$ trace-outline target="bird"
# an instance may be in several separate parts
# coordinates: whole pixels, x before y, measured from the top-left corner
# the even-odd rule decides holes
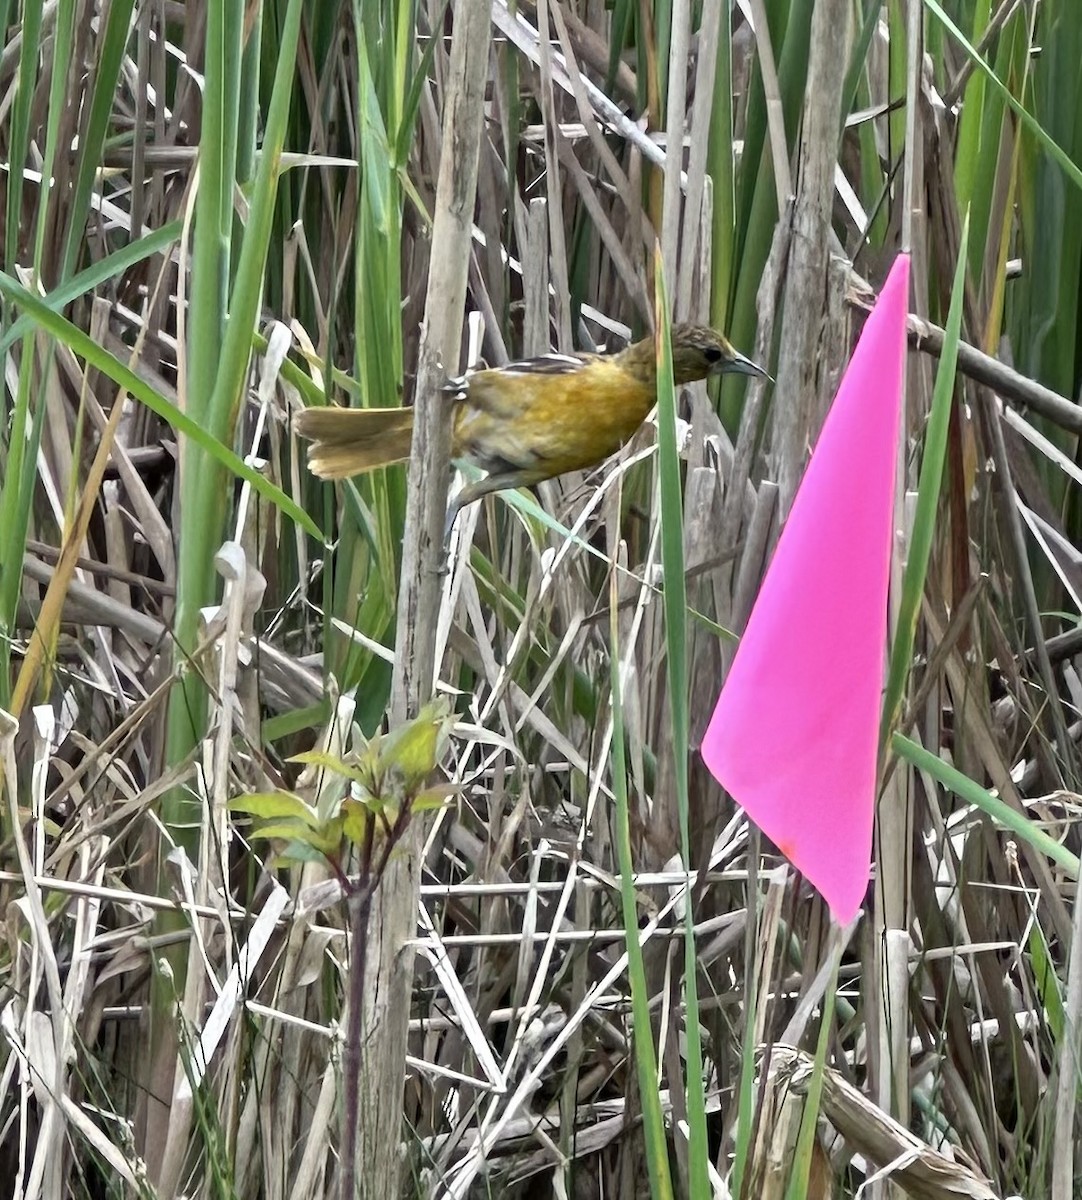
[[[441,389],[455,405],[451,459],[471,462],[488,473],[461,489],[449,509],[445,531],[448,539],[459,511],[487,494],[506,489],[529,487],[569,472],[594,467],[619,450],[640,427],[656,403],[656,354],[654,337],[649,336],[615,353],[549,353],[448,380]],[[414,416],[414,408],[348,408],[328,406],[304,408],[294,419],[294,430],[309,443],[308,468],[321,479],[341,479],[409,460]],[[725,372],[768,377],[764,369],[735,350],[722,334],[705,325],[675,324],[671,336],[674,383],[679,386]]]

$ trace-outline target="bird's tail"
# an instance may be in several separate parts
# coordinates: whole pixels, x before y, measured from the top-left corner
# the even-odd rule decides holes
[[[413,424],[413,409],[408,407],[355,409],[336,407],[303,409],[294,419],[295,432],[312,442],[308,450],[308,464],[313,473],[325,479],[340,479],[403,461],[409,458]]]

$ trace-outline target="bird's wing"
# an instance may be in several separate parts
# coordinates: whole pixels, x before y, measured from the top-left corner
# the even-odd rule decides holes
[[[476,400],[476,392],[485,392],[515,376],[548,376],[572,374],[582,369],[584,365],[597,359],[599,355],[586,353],[566,354],[551,352],[536,357],[510,362],[501,367],[483,369],[448,379],[441,389],[459,399],[465,398],[467,391],[472,392],[471,398]]]
[[[585,365],[597,359],[599,355],[587,353],[564,354],[552,352],[543,355],[510,363],[498,369],[505,373],[519,375],[562,375],[577,372]]]
[[[468,408],[480,413],[488,413],[494,416],[514,416],[535,399],[536,389],[544,380],[573,376],[601,357],[595,354],[570,354],[549,353],[537,357],[513,362],[501,367],[482,370],[448,382],[443,390],[453,394],[456,402],[464,402]]]

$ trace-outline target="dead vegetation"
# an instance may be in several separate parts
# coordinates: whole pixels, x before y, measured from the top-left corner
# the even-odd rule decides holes
[[[1080,564],[1077,447],[1081,21],[1053,0],[1015,3],[936,3],[738,0],[735,5],[569,1],[492,2],[463,334],[432,298],[436,201],[455,32],[476,0],[262,5],[29,0],[0,8],[3,424],[0,428],[0,747],[4,792],[0,884],[7,935],[0,962],[0,1174],[20,1197],[167,1195],[308,1198],[337,1194],[342,1137],[339,1089],[351,956],[334,874],[322,858],[286,866],[228,810],[237,795],[290,789],[327,817],[343,797],[340,782],[289,760],[321,739],[338,753],[409,709],[391,683],[408,492],[400,471],[329,489],[308,477],[288,417],[309,402],[397,403],[425,380],[420,329],[440,317],[464,361],[621,342],[650,324],[656,242],[677,317],[712,323],[776,377],[682,396],[690,773],[686,812],[678,805],[653,426],[599,473],[488,501],[468,513],[430,617],[437,687],[459,716],[443,770],[457,792],[394,860],[408,900],[381,909],[367,1004],[389,1006],[404,1047],[366,1026],[364,1055],[407,1053],[400,1139],[396,1077],[360,1104],[374,1195],[396,1169],[415,1196],[647,1195],[649,1188],[632,1043],[615,814],[626,783],[644,964],[675,1187],[690,1191],[687,1022],[701,1032],[712,1188],[766,1196],[796,1145],[792,1114],[773,1120],[778,1079],[800,1081],[822,1115],[810,1196],[899,1186],[914,1196],[1071,1196],[1081,983],[1072,874],[902,759],[888,762],[877,825],[876,877],[862,921],[844,934],[709,778],[694,750],[789,500],[866,308],[903,240],[914,253],[903,514],[911,512],[964,214],[970,219],[963,337],[940,504],[901,729],[1077,853]],[[697,959],[697,1012],[683,1004],[683,914],[691,903]],[[821,1092],[805,1080],[819,1037],[829,1068]],[[613,661],[624,757],[614,768]]]

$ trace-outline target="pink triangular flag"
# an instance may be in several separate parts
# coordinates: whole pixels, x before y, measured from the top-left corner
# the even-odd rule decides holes
[[[906,334],[909,258],[900,254],[864,328],[799,489],[702,744],[702,755],[709,769],[783,853],[821,892],[839,923],[848,922],[858,911],[869,880],[882,685],[884,669],[896,458]]]

